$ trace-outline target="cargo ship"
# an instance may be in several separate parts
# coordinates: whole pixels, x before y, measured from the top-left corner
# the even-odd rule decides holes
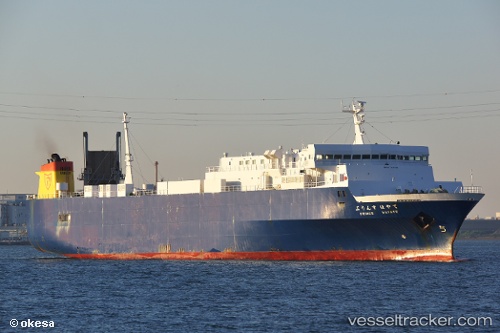
[[[117,132],[117,149],[110,165],[112,170],[109,177],[94,177],[95,169],[87,163],[80,179],[84,181],[83,191],[75,192],[73,163],[55,154],[39,169],[39,192],[29,200],[31,215],[28,227],[29,240],[36,249],[72,258],[91,259],[236,260],[373,260],[454,261],[453,244],[464,219],[484,195],[479,186],[465,186],[459,181],[436,181],[429,160],[429,148],[424,146],[406,146],[399,143],[369,144],[364,140],[365,102],[355,101],[341,111],[351,113],[354,121],[354,142],[350,144],[309,144],[299,149],[272,148],[260,155],[249,153],[242,156],[231,156],[224,153],[217,166],[206,168],[204,179],[176,181],[157,181],[153,187],[134,188],[128,130],[130,119],[125,112],[122,119],[125,145],[125,175],[121,174],[119,144],[122,136]],[[85,142],[86,157],[90,156]]]

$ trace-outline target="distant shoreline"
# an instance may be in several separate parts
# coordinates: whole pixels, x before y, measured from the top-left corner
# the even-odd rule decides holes
[[[474,240],[500,240],[500,220],[490,219],[478,219],[474,220],[465,220],[463,225],[458,234],[457,239],[460,240],[465,240],[469,239]]]

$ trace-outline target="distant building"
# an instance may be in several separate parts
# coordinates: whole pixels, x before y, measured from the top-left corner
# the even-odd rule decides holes
[[[0,226],[26,225],[29,218],[29,212],[26,204],[27,198],[26,200],[27,194],[0,194]]]
[[[29,211],[27,207],[27,195],[23,194],[0,194],[0,244],[23,244],[28,243],[26,226],[29,218]]]

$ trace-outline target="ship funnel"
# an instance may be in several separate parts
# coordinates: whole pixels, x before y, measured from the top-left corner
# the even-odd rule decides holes
[[[53,153],[46,164],[42,165],[39,172],[35,172],[39,176],[38,199],[45,199],[60,197],[68,193],[74,193],[73,162],[68,161],[64,158],[60,158],[59,154]]]

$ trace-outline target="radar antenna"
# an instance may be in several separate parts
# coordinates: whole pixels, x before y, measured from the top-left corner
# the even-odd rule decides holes
[[[365,133],[361,125],[365,122],[364,105],[367,103],[363,101],[353,101],[349,107],[343,107],[343,112],[347,112],[352,113],[354,122],[355,131],[355,135],[354,144],[364,144],[364,135]]]

